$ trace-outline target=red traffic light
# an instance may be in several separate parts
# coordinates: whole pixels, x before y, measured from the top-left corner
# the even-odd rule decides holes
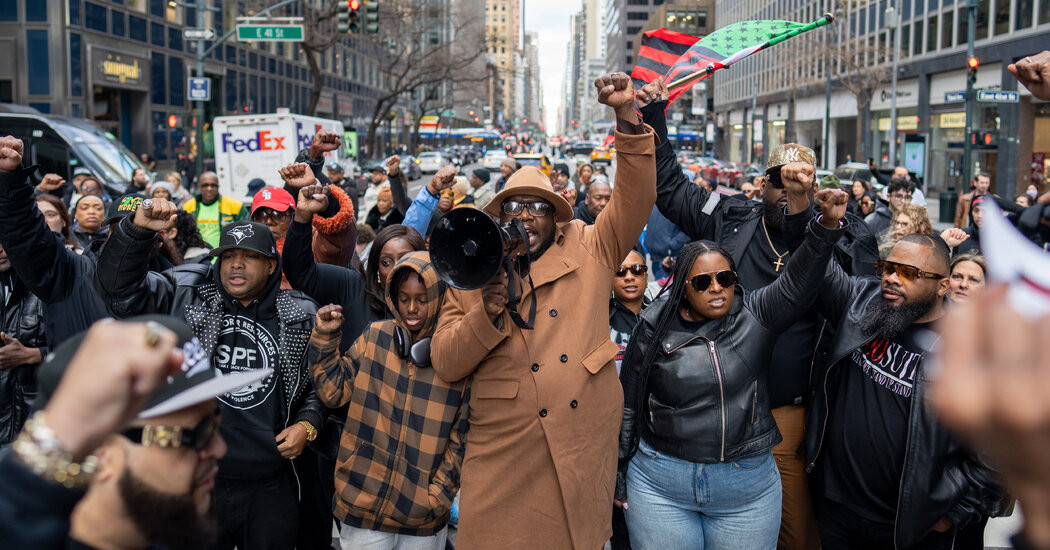
[[[354,11],[358,11],[361,5],[361,4],[360,0],[348,0],[348,6],[350,10]]]
[[[177,127],[178,123],[178,116],[174,114],[171,114],[167,119],[168,126],[171,128]]]
[[[974,57],[970,57],[968,60],[968,67],[972,69],[978,68],[979,62],[978,58]]]

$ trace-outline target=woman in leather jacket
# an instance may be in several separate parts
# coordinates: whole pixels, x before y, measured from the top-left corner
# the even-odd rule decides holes
[[[746,292],[737,283],[736,266],[730,254],[713,241],[697,241],[684,246],[675,267],[673,284],[645,312],[634,331],[623,362],[621,376],[625,398],[616,493],[617,503],[623,503],[633,549],[671,550],[692,548],[745,549],[775,549],[781,514],[781,484],[771,450],[782,439],[769,408],[765,374],[771,363],[771,351],[778,335],[814,305],[829,258],[842,232],[847,197],[843,191],[823,190],[817,197],[824,215],[810,222],[803,245],[795,252],[777,281],[764,288]]]

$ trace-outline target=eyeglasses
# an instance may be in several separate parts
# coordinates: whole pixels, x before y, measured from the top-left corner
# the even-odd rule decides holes
[[[553,206],[545,201],[523,202],[511,200],[503,201],[502,208],[503,213],[508,215],[515,216],[521,214],[523,210],[527,209],[530,215],[537,217],[543,217],[549,214],[553,210]]]
[[[780,167],[775,167],[777,168],[772,169],[766,173],[766,177],[769,183],[773,188],[780,189],[784,189],[785,186],[781,177],[781,171]]]
[[[215,413],[204,419],[195,427],[191,429],[178,426],[168,426],[147,424],[141,427],[129,428],[121,434],[133,443],[147,447],[154,446],[173,449],[187,447],[199,452],[210,444],[218,430],[221,419],[221,413],[217,409]]]
[[[640,276],[647,273],[648,269],[645,264],[634,264],[629,266],[620,266],[616,272],[616,275],[619,279],[625,277],[629,270],[634,276]]]
[[[729,270],[725,270],[714,273],[704,273],[696,275],[690,279],[690,283],[693,289],[697,292],[705,292],[711,285],[712,281],[716,281],[722,288],[731,287],[737,284],[738,280],[738,275],[733,271]]]
[[[920,277],[930,279],[937,280],[945,278],[945,275],[924,271],[916,267],[905,264],[902,264],[886,260],[878,260],[875,265],[876,275],[880,277],[895,273],[900,277],[909,281],[913,281]]]
[[[285,211],[281,212],[268,208],[261,208],[252,215],[252,220],[259,223],[265,223],[269,222],[276,223],[280,223],[286,219],[291,215],[291,211]]]

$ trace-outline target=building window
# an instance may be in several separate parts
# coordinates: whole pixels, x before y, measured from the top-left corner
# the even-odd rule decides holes
[[[151,103],[161,105],[166,103],[166,89],[165,68],[165,55],[155,52],[151,54]]]
[[[937,42],[937,25],[938,19],[937,15],[932,15],[928,17],[927,30],[926,48],[927,52],[932,52],[936,50]]]
[[[184,62],[182,58],[171,56],[169,59],[169,97],[171,105],[179,107],[184,106],[185,87],[187,83],[184,67]]]
[[[83,75],[82,52],[82,44],[81,35],[77,33],[69,33],[70,54],[69,58],[70,68],[70,95],[80,98],[83,94]]]
[[[165,15],[165,8],[166,4],[165,0],[149,0],[150,10],[150,15],[163,18]]]
[[[111,13],[111,20],[112,34],[116,36],[123,37],[125,36],[125,15],[121,12],[114,10]]]
[[[107,9],[103,6],[91,3],[92,2],[85,2],[85,26],[90,29],[105,33],[107,32]]]
[[[911,40],[910,42],[911,34],[911,29],[910,25],[905,25],[901,28],[900,55],[907,57],[910,50]]]
[[[47,22],[47,2],[42,2],[38,0],[25,0],[25,15],[26,21],[35,22]]]
[[[26,30],[26,44],[27,66],[26,64],[28,95],[50,95],[50,82],[48,34],[48,30]]]
[[[1009,33],[1010,29],[1010,16],[1011,0],[996,0],[995,27],[995,35],[997,36]]]
[[[166,113],[162,111],[152,111],[153,133],[153,156],[159,160],[166,159],[168,150],[168,130],[166,118]]]
[[[941,44],[942,49],[947,49],[952,47],[952,41],[954,33],[953,26],[954,12],[944,12],[942,22],[943,27],[941,35],[942,39]]]
[[[226,109],[229,111],[237,111],[237,86],[238,74],[234,71],[228,71],[225,79],[226,97]]]
[[[138,17],[129,15],[128,21],[129,37],[133,40],[141,42],[147,42],[147,24],[145,19]]]
[[[28,106],[35,109],[41,113],[45,114],[49,114],[51,111],[51,107],[50,103],[44,102],[39,103],[33,102],[29,102]]]
[[[176,51],[183,51],[183,42],[181,30],[171,27],[168,31],[168,36],[169,48]]]
[[[1015,28],[1018,30],[1029,28],[1033,25],[1033,0],[1017,0],[1017,7],[1018,9],[1015,15]]]
[[[915,38],[913,44],[913,49],[912,54],[916,56],[922,54],[923,37],[924,27],[921,21],[917,21],[914,27],[915,31]]]
[[[13,80],[0,80],[0,102],[9,103],[14,103],[13,86]]]
[[[0,0],[0,21],[17,21],[18,17],[17,0]]]
[[[989,0],[980,0],[977,12],[975,40],[980,40],[988,38],[989,34],[990,8]]]
[[[253,52],[249,54],[249,68],[253,70],[258,70],[258,55]]]
[[[83,104],[74,102],[70,104],[70,116],[74,118],[84,118]]]
[[[956,43],[960,45],[968,44],[968,9],[964,7],[964,4],[960,4],[960,6],[956,13],[956,18],[957,22],[956,29]]]
[[[1039,0],[1038,20],[1038,24],[1043,24],[1050,23],[1050,0]]]
[[[163,25],[152,21],[150,24],[152,44],[159,47],[165,47],[165,29]]]
[[[81,23],[80,19],[81,9],[81,5],[79,0],[70,0],[68,3],[68,7],[69,21],[71,25],[78,25]]]

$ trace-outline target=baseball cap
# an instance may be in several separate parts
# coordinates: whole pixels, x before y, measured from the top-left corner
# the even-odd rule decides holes
[[[795,162],[803,162],[815,166],[815,155],[812,149],[795,143],[788,143],[779,145],[771,151],[767,161],[767,173],[771,169]]]
[[[327,170],[330,171],[340,173],[345,173],[344,169],[341,165],[336,162],[332,162],[327,165]]]
[[[818,186],[818,190],[831,189],[835,189],[842,190],[843,188],[840,179],[836,175],[832,174],[828,174],[821,178]]]
[[[385,174],[386,173],[386,169],[384,165],[380,164],[377,163],[370,166],[369,171],[372,172],[380,172]]]
[[[249,181],[247,188],[248,196],[253,196],[266,186],[266,184],[264,180],[260,178],[254,178]]]
[[[150,418],[167,414],[189,407],[253,384],[273,374],[272,369],[257,369],[222,375],[211,366],[209,355],[185,322],[170,316],[160,315],[145,315],[124,320],[128,322],[151,322],[156,323],[174,332],[178,341],[177,347],[183,351],[183,362],[178,371],[170,375],[148,398],[137,418]],[[68,365],[78,350],[88,331],[84,331],[65,341],[46,357],[37,374],[39,394],[33,405],[34,410],[43,409],[57,387]]]
[[[219,257],[223,252],[233,249],[241,249],[253,251],[270,258],[277,258],[276,243],[272,232],[265,224],[249,221],[229,222],[221,228],[219,246],[210,252],[210,256]]]
[[[265,187],[257,192],[253,198],[251,209],[253,215],[260,207],[268,207],[280,212],[295,208],[296,202],[290,193],[281,188],[275,187]]]
[[[74,177],[82,175],[89,176],[93,176],[91,170],[86,167],[81,166],[74,169],[72,174]]]
[[[110,203],[107,213],[107,218],[103,221],[103,225],[107,225],[119,221],[120,219],[135,213],[138,207],[147,197],[139,193],[132,193],[124,195]]]
[[[488,169],[483,168],[480,168],[473,170],[472,175],[478,178],[483,182],[488,183],[490,179],[490,173]]]

